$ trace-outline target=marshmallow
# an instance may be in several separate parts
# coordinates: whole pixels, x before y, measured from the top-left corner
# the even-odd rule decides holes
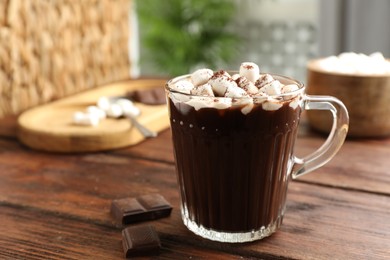
[[[266,85],[272,82],[273,80],[274,82],[274,78],[269,74],[263,74],[265,75],[261,75],[255,83],[255,86],[259,89],[260,89]]]
[[[214,74],[211,78],[210,77],[209,84],[211,84],[213,90],[217,95],[221,96],[225,96],[225,94],[228,88],[231,87],[238,87],[236,83],[231,77],[226,75],[225,72],[226,71],[219,71],[215,73]]]
[[[278,100],[269,100],[262,103],[262,108],[265,110],[269,111],[273,111],[277,110],[283,106],[283,104],[282,103],[277,101]]]
[[[96,106],[88,106],[86,110],[88,114],[96,114],[99,118],[101,120],[106,118],[106,114],[105,111]]]
[[[195,97],[197,98],[193,98],[187,102],[185,103],[187,104],[193,107],[194,107],[195,110],[198,110],[202,108],[213,107],[219,109],[225,109],[231,106],[232,104],[231,99],[229,98],[222,98],[210,99],[209,97],[205,98],[199,97]]]
[[[208,81],[213,75],[214,74],[212,70],[208,69],[199,69],[192,73],[191,76],[192,83],[196,86],[202,85],[208,82]]]
[[[140,115],[140,109],[134,105],[134,104],[131,100],[123,98],[119,99],[114,103],[120,106],[122,113],[122,115],[136,117]]]
[[[75,112],[73,116],[73,123],[77,125],[92,126],[96,126],[99,124],[100,120],[98,115],[96,114],[86,113],[78,111],[79,112]]]
[[[266,101],[267,101],[268,98],[266,94],[264,93],[260,94],[258,93],[257,95],[253,97],[253,103],[258,104],[260,104]]]
[[[281,91],[282,94],[286,94],[294,92],[298,90],[299,90],[299,86],[295,84],[288,84],[290,85],[286,85],[282,86]],[[294,95],[285,95],[283,96],[284,100],[289,100],[293,98],[294,96]],[[298,95],[295,92],[295,96]]]
[[[227,88],[224,96],[227,97],[235,98],[236,97],[246,97],[248,96],[247,92],[243,89],[238,87],[238,86],[229,85]]]
[[[232,99],[230,98],[219,98],[215,100],[214,101],[212,105],[214,108],[221,109],[225,109],[232,106]]]
[[[193,90],[194,86],[190,81],[186,80],[182,80],[177,82],[176,82],[172,85],[171,86],[172,89],[185,94],[190,94],[192,88]]]
[[[235,81],[242,76],[239,75],[241,74],[235,74],[230,77]]]
[[[289,103],[289,106],[294,109],[296,109],[300,104],[300,99],[297,97]]]
[[[107,111],[109,108],[111,104],[111,103],[109,99],[110,98],[108,98],[104,96],[103,96],[99,98],[97,103],[97,107],[102,110],[105,111]]]
[[[183,106],[182,109],[186,109],[192,107],[197,110],[207,107],[219,109],[225,109],[234,106],[240,107],[242,114],[247,114],[253,109],[254,105],[261,105],[264,110],[277,110],[285,104],[288,105],[294,109],[300,105],[300,95],[292,92],[299,90],[299,86],[295,84],[284,85],[269,74],[260,74],[259,68],[256,64],[249,62],[245,62],[241,64],[239,74],[235,74],[231,76],[226,71],[222,70],[213,73],[208,69],[201,69],[194,72],[186,78],[170,84],[170,88],[177,91],[169,92],[168,96],[173,103],[178,106],[184,103],[191,107]],[[281,94],[286,94],[282,96],[277,96]]]
[[[141,113],[140,109],[137,107],[133,105],[134,106],[125,107],[122,111],[123,115],[131,117],[136,117],[140,115]]]
[[[248,114],[252,109],[254,105],[253,103],[254,102],[250,103],[242,108],[241,111],[244,115]]]
[[[238,86],[243,89],[249,94],[256,94],[258,91],[257,87],[255,86],[253,82],[249,81],[247,78],[240,76],[239,78],[234,81],[236,81]]]
[[[193,95],[204,96],[208,96],[212,97],[215,96],[213,92],[212,87],[209,83],[207,83],[202,85],[194,87],[191,91],[192,96]]]
[[[134,104],[131,100],[124,98],[121,98],[117,99],[114,103],[119,105],[122,109],[122,110],[127,108],[128,107],[134,106]]]
[[[114,104],[110,104],[109,108],[106,111],[107,116],[113,118],[118,118],[122,116],[123,114],[123,112],[121,106],[119,104],[113,103]]]
[[[175,103],[182,102],[186,102],[190,100],[191,98],[190,96],[186,94],[176,93],[171,92],[170,94],[169,92],[169,96],[171,100]]]
[[[199,110],[199,109],[212,106],[211,102],[210,102],[209,98],[202,98],[196,97],[198,98],[193,98],[186,102],[186,104],[190,105],[190,106],[194,107],[195,110]]]
[[[283,94],[293,92],[298,90],[299,89],[298,85],[294,84],[288,84],[290,85],[286,85],[282,86],[281,90],[281,94],[282,92]]]
[[[250,62],[246,62],[242,63],[239,70],[239,74],[244,77],[246,78],[253,83],[255,83],[259,77],[260,75],[260,71],[258,65],[254,63]]]
[[[323,70],[331,72],[336,72],[346,74],[374,75],[378,75],[390,73],[390,62],[384,58],[382,53],[378,52],[373,53],[369,55],[353,53],[354,52],[345,52],[336,56],[332,56],[319,60],[318,64]]]
[[[278,95],[281,94],[281,89],[282,87],[280,82],[276,80],[275,80],[261,88],[260,91],[264,92],[265,93],[270,96],[274,95]]]

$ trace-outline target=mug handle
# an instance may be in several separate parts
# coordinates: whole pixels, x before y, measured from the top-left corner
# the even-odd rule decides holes
[[[337,98],[330,96],[323,96],[305,95],[303,99],[305,110],[328,110],[332,113],[333,119],[333,124],[329,136],[323,145],[316,151],[303,158],[300,158],[293,156],[292,176],[293,180],[322,166],[331,160],[341,147],[346,137],[348,130],[349,119],[348,112],[344,104]]]

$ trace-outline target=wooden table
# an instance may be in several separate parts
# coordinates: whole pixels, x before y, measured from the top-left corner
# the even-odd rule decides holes
[[[14,120],[9,118],[0,121],[0,223],[0,259],[123,259],[121,240],[121,227],[116,226],[109,212],[111,201],[118,198],[132,197],[148,193],[161,193],[174,207],[170,217],[151,222],[158,232],[162,242],[161,252],[153,259],[390,259],[390,139],[348,140],[335,158],[325,166],[291,183],[289,187],[287,211],[281,229],[270,237],[258,242],[242,244],[226,244],[208,241],[194,235],[182,224],[179,209],[179,197],[174,166],[170,130],[164,131],[156,138],[147,140],[133,147],[107,152],[76,154],[54,154],[35,151],[21,145],[14,136]],[[303,123],[296,149],[300,155],[308,153],[324,142],[324,136],[309,131]]]

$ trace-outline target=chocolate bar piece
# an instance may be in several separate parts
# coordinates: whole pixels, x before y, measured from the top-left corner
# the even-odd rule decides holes
[[[112,202],[111,209],[111,213],[116,220],[124,225],[130,224],[136,222],[152,220],[160,218],[169,216],[172,210],[171,205],[166,201],[164,197],[158,194],[148,194],[150,195],[145,195],[135,198],[127,198],[115,200]]]
[[[131,226],[123,229],[122,234],[122,241],[124,253],[125,258],[148,255],[157,253],[161,247],[161,243],[157,233],[152,225],[143,225],[141,226]]]
[[[155,88],[143,90],[136,90],[129,92],[128,92],[126,96],[130,99],[136,102],[138,102],[149,105],[158,105],[165,104],[166,102],[165,92],[163,87],[157,87],[159,88]]]

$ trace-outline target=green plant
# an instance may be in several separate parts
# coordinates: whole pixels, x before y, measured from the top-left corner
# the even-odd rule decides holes
[[[228,27],[235,14],[235,5],[234,0],[137,0],[137,8],[140,26],[142,58],[149,59],[156,67],[160,71],[165,74],[172,75],[176,75],[188,73],[195,68],[201,66],[212,68],[216,68],[221,63],[230,61],[235,56],[238,42],[238,36],[228,31]]]

